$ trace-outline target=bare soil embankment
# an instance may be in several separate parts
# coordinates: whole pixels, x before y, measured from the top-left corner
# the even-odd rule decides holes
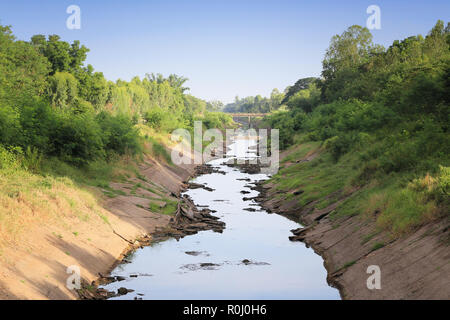
[[[330,217],[330,213],[348,196],[330,195],[330,198],[336,198],[341,199],[320,210],[315,207],[315,201],[303,207],[299,207],[298,200],[286,201],[276,195],[279,193],[274,183],[259,184],[256,189],[262,191],[259,199],[266,210],[288,216],[300,222],[306,227],[293,231],[292,241],[303,241],[324,258],[324,264],[328,272],[328,280],[329,284],[339,289],[343,299],[450,299],[450,222],[448,218],[441,219],[423,226],[408,235],[398,238],[394,238],[389,234],[376,228],[375,217],[368,217],[364,215],[350,216],[338,218]],[[381,289],[368,290],[367,279],[371,276],[367,272],[367,268],[372,265],[380,266],[381,275]],[[296,161],[311,161],[311,154],[302,159]],[[302,190],[292,190],[297,196],[302,194]]]
[[[188,199],[180,199],[180,191],[186,187],[186,181],[196,173],[196,165],[175,166],[149,157],[139,166],[141,177],[130,179],[124,183],[111,183],[110,188],[119,192],[112,198],[106,198],[97,190],[87,189],[89,196],[95,193],[94,202],[85,205],[82,198],[77,204],[71,197],[70,208],[61,207],[68,206],[61,196],[80,191],[76,189],[65,190],[57,196],[43,197],[38,205],[26,203],[25,207],[30,208],[30,214],[34,215],[34,209],[43,207],[46,202],[61,208],[61,216],[54,219],[46,218],[37,223],[27,223],[27,227],[17,239],[21,239],[1,248],[0,255],[0,299],[60,299],[103,298],[97,294],[84,289],[79,292],[67,289],[66,282],[69,276],[66,269],[70,266],[79,266],[84,287],[97,283],[98,278],[108,274],[115,265],[124,259],[127,253],[153,241],[153,235],[160,237],[172,236],[181,237],[187,234],[210,228],[220,231],[224,226],[205,210],[197,212]],[[177,216],[167,212],[166,207],[170,203],[178,203]],[[152,208],[149,200],[158,206]]]

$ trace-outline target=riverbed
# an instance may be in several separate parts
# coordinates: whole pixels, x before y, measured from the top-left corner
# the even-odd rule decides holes
[[[300,224],[280,215],[267,213],[253,200],[243,199],[257,196],[259,192],[251,189],[253,183],[270,178],[267,174],[249,174],[224,164],[231,159],[241,158],[250,159],[257,156],[253,150],[257,141],[237,137],[230,146],[226,158],[212,160],[210,164],[218,168],[218,172],[198,176],[192,182],[205,185],[214,191],[197,188],[184,192],[200,207],[207,206],[222,221],[226,223],[226,228],[222,233],[206,231],[177,240],[173,239],[160,242],[136,251],[126,259],[131,263],[121,264],[114,269],[111,275],[126,278],[102,287],[110,291],[123,287],[134,291],[112,299],[286,299],[340,299],[338,290],[329,286],[326,280],[327,274],[321,257],[301,242],[289,242],[290,230],[300,228]]]

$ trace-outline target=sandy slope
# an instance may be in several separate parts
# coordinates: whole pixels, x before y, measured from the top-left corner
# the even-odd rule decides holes
[[[129,245],[125,239],[132,241],[144,234],[151,233],[157,226],[167,226],[170,216],[153,213],[136,205],[144,206],[149,201],[138,196],[149,191],[138,189],[136,195],[119,196],[105,201],[98,215],[94,214],[87,222],[74,217],[64,217],[57,223],[50,222],[34,225],[22,236],[20,242],[13,247],[4,248],[1,253],[0,266],[0,299],[74,299],[78,297],[75,291],[66,288],[66,282],[69,275],[66,271],[68,266],[75,265],[80,267],[82,278],[90,283],[98,277],[98,273],[107,273],[115,262]],[[159,186],[169,198],[172,192],[177,193],[183,181],[193,174],[194,166],[186,165],[182,167],[170,167],[152,159],[146,159],[140,169],[142,175],[152,182],[152,187]],[[111,186],[118,189],[122,187],[118,184]],[[100,216],[107,217],[107,224]]]

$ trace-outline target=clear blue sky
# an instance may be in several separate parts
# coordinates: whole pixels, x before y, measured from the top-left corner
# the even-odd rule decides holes
[[[275,1],[217,0],[198,1],[192,0],[177,1],[173,0],[110,0],[106,1],[92,0],[0,0],[0,24],[13,25],[13,31],[19,39],[28,40],[34,34],[57,34],[67,41],[79,40],[91,50],[87,61],[111,80],[121,79],[130,80],[134,75],[143,76],[148,72],[168,74],[175,73],[190,78],[188,84],[192,94],[207,100],[218,99],[229,103],[237,94],[241,97],[259,94],[268,96],[273,88],[283,89],[302,77],[320,75],[322,58],[332,36],[342,32],[352,24],[365,25],[367,19],[366,8],[372,4],[380,5],[382,16],[382,29],[373,31],[375,42],[388,46],[394,40],[417,34],[426,34],[439,19],[449,22],[450,0],[419,1],[415,0],[376,0],[364,1],[335,0],[297,1],[279,0]],[[81,7],[82,14],[82,30],[67,30],[66,25],[66,8],[73,3]]]

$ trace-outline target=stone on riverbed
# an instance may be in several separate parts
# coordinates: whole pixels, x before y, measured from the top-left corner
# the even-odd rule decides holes
[[[180,267],[182,269],[187,269],[191,271],[204,270],[217,270],[217,267],[221,266],[221,264],[211,263],[200,263],[196,264],[187,264]]]
[[[245,259],[241,261],[241,264],[248,265],[270,265],[269,263],[265,262],[255,262],[248,259]]]
[[[120,287],[117,291],[119,296],[120,295],[125,295],[131,292],[135,292],[134,291],[133,289],[128,289],[124,287]]]

